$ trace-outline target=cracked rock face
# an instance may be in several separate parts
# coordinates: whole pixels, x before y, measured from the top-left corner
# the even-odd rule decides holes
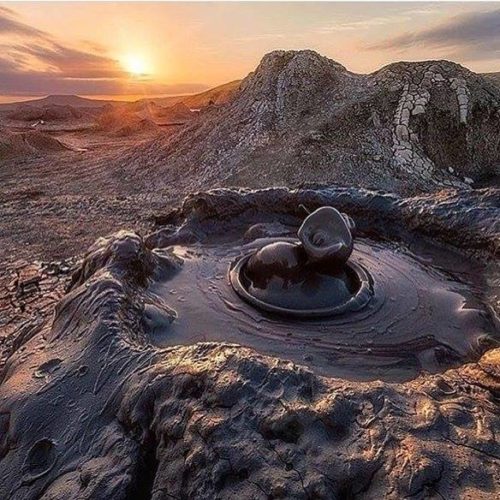
[[[353,74],[339,64],[310,50],[300,51],[276,51],[266,55],[254,72],[246,77],[230,102],[200,115],[190,126],[169,137],[160,137],[131,153],[127,160],[147,168],[163,182],[166,178],[182,182],[198,183],[200,187],[225,185],[259,187],[278,185],[295,185],[305,182],[330,182],[409,193],[436,191],[444,186],[459,187],[497,175],[500,162],[500,89],[485,78],[449,61],[404,62],[392,64],[368,75]]]
[[[161,320],[167,334],[171,325],[191,322],[194,317],[176,316],[175,289],[165,296],[156,295],[158,282],[170,286],[183,273],[194,246],[179,259],[178,246],[203,245],[218,233],[228,238],[236,231],[243,232],[247,241],[284,231],[299,218],[301,203],[310,209],[331,204],[354,218],[362,239],[375,229],[399,246],[407,242],[410,234],[420,234],[419,241],[438,238],[452,259],[456,252],[477,260],[498,286],[498,190],[484,190],[405,199],[362,190],[331,188],[311,190],[216,191],[188,196],[182,208],[162,217],[162,227],[146,238],[125,231],[95,243],[68,281],[67,264],[24,271],[8,288],[7,302],[17,304],[31,296],[30,306],[12,322],[11,337],[38,317],[37,329],[11,346],[1,373],[0,400],[0,497],[13,499],[122,498],[391,498],[493,498],[500,479],[499,413],[500,349],[484,349],[481,357],[441,373],[424,373],[399,383],[319,376],[315,370],[235,344],[211,342],[161,347],[153,342],[151,325]],[[47,286],[61,298],[54,309],[40,293],[29,288],[36,282],[39,290]],[[498,290],[493,286],[484,291],[484,300],[498,314]],[[62,296],[62,283],[67,284],[67,292]]]

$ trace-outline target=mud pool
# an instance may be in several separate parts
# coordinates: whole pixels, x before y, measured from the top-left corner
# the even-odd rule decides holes
[[[500,382],[498,336],[500,276],[497,257],[500,228],[497,190],[475,190],[404,199],[381,193],[335,187],[318,189],[218,190],[190,195],[180,207],[155,219],[155,231],[145,237],[125,230],[95,242],[70,277],[54,275],[51,267],[34,275],[38,284],[25,299],[14,286],[4,302],[29,306],[16,324],[0,376],[0,478],[0,498],[31,500],[42,498],[269,498],[270,492],[276,498],[493,498],[500,483],[498,387]],[[331,205],[352,217],[359,232],[347,264],[361,266],[371,277],[370,299],[362,309],[333,317],[300,321],[264,313],[239,298],[228,281],[231,264],[270,242],[296,236],[304,217],[300,204],[311,210]],[[47,302],[56,281],[58,302]]]
[[[166,282],[154,284],[148,291],[153,303],[145,307],[145,319],[151,342],[158,346],[186,345],[208,341],[236,343],[253,348],[260,353],[275,356],[309,366],[318,374],[358,380],[380,379],[398,381],[414,378],[423,370],[434,373],[478,358],[487,347],[494,345],[498,326],[494,317],[482,300],[483,270],[458,254],[432,246],[419,245],[418,253],[395,243],[379,242],[365,238],[357,240],[350,261],[365,270],[370,277],[371,298],[362,309],[330,318],[298,320],[259,311],[241,299],[230,286],[228,272],[237,259],[275,240],[271,238],[261,238],[250,243],[236,242],[174,246],[169,249],[184,260],[181,270]],[[175,310],[176,317],[171,323],[167,314],[169,307]]]

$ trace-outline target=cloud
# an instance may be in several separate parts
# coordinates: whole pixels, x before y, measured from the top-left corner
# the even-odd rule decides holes
[[[359,31],[375,27],[390,25],[412,20],[416,16],[427,16],[435,14],[436,10],[431,8],[417,8],[415,9],[405,10],[392,15],[368,17],[354,21],[344,22],[337,22],[333,24],[318,27],[315,32],[319,34],[326,35],[336,32],[351,31]]]
[[[65,78],[96,79],[103,78],[125,78],[127,75],[116,60],[111,59],[107,57],[67,47],[57,43],[52,43],[47,46],[20,45],[12,46],[10,51],[25,56],[29,55],[33,57],[39,62],[47,66]]]
[[[104,49],[87,41],[80,44],[80,48],[71,47],[63,44],[50,34],[30,26],[19,20],[15,12],[8,8],[0,6],[0,37],[6,40],[0,47],[0,94],[17,95],[30,95],[55,93],[62,94],[125,94],[157,94],[186,93],[205,90],[207,86],[195,84],[161,85],[144,79],[131,81],[128,75],[118,61],[105,55]]]
[[[45,40],[50,39],[50,35],[42,31],[28,25],[17,20],[15,12],[8,8],[0,6],[0,35],[6,34],[7,35],[20,35],[18,36],[37,38]]]
[[[0,7],[0,37],[8,37],[7,42],[0,46],[0,93],[34,93],[66,89],[70,92],[72,88],[99,92],[112,89],[117,90],[117,80],[127,78],[126,74],[117,61],[104,55],[99,55],[89,51],[76,49],[65,45],[59,42],[50,34],[24,23],[18,19],[14,11],[5,7]]]
[[[173,85],[159,84],[152,82],[145,82],[116,79],[104,79],[98,80],[94,79],[62,78],[46,72],[32,71],[17,72],[8,61],[0,60],[0,94],[11,95],[28,95],[67,94],[94,95],[121,95],[128,94],[147,95],[180,94],[204,91],[208,87],[202,84],[182,83]]]
[[[438,26],[416,32],[406,33],[366,47],[372,50],[403,50],[417,46],[436,48],[446,50],[450,56],[470,60],[484,60],[497,58],[500,53],[500,9],[490,11],[473,12],[453,17]]]
[[[332,25],[324,26],[317,28],[316,32],[320,34],[329,34],[335,32],[347,31],[360,30],[376,26],[380,26],[384,25],[391,24],[395,21],[395,17],[374,17],[356,21],[337,23]]]

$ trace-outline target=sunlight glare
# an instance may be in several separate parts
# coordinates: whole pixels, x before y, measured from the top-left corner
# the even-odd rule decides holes
[[[123,63],[125,69],[133,76],[143,76],[151,73],[148,63],[143,57],[136,54],[129,54],[124,58]]]

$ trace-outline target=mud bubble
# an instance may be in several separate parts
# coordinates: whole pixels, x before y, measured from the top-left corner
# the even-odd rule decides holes
[[[157,232],[149,241],[159,247],[168,248],[184,260],[183,269],[167,282],[153,284],[150,291],[153,296],[176,310],[176,318],[166,326],[153,326],[149,329],[151,342],[157,346],[187,345],[202,341],[230,342],[250,347],[261,353],[287,359],[309,367],[319,374],[361,380],[408,380],[425,371],[435,373],[476,359],[498,340],[498,321],[487,300],[485,264],[455,249],[422,235],[417,245],[400,238],[389,238],[383,230],[384,222],[371,226],[369,231],[361,230],[347,262],[332,275],[305,272],[296,236],[302,220],[298,213],[263,209],[257,212],[242,204],[244,210],[230,218],[203,217],[191,210],[191,216],[180,226]],[[260,287],[244,272],[253,256],[274,245],[286,245],[281,251],[292,251],[295,279],[286,286],[271,273],[269,282]],[[368,226],[361,216],[351,213],[362,228]]]

